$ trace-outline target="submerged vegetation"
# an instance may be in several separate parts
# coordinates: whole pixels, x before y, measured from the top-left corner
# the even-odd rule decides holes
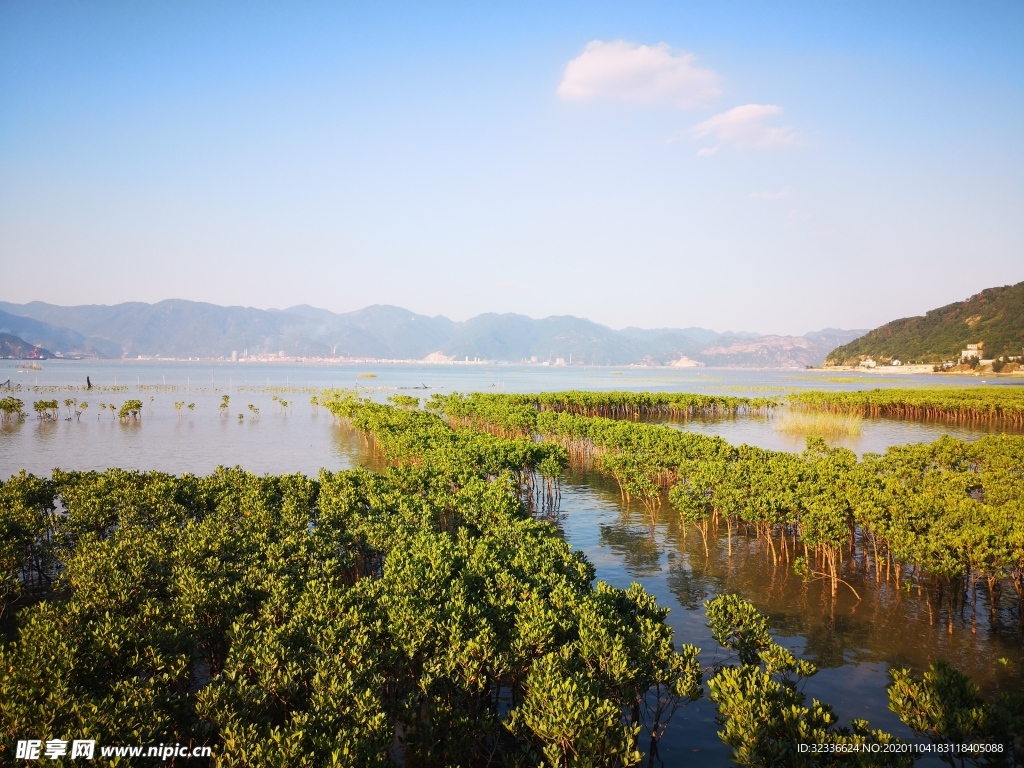
[[[860,435],[862,426],[862,417],[858,414],[840,414],[829,412],[809,412],[797,410],[791,410],[779,415],[775,422],[775,428],[780,431],[790,433],[808,435],[815,435],[827,438],[837,438]]]

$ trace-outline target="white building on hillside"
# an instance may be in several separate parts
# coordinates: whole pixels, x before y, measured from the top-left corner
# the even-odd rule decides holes
[[[980,360],[983,358],[984,346],[984,342],[979,342],[975,344],[967,344],[966,349],[962,350],[961,355],[961,361],[963,362],[973,357]]]

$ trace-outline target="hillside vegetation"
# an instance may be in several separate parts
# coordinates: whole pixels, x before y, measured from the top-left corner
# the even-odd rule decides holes
[[[18,337],[8,333],[4,333],[0,332],[0,357],[20,359],[35,358],[43,359],[53,357],[53,354],[47,350],[29,343]]]
[[[872,331],[848,344],[835,348],[826,358],[825,365],[854,365],[866,356],[882,363],[897,359],[906,362],[936,363],[956,358],[968,343],[984,342],[984,353],[987,358],[1020,355],[1024,344],[1024,281],[1015,285],[987,289],[965,300],[930,311],[924,315],[896,320]]]

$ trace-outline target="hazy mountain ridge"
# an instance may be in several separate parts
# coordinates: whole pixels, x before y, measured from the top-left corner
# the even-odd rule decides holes
[[[867,357],[886,363],[896,359],[906,362],[935,363],[958,358],[967,344],[984,342],[984,357],[1021,356],[1024,343],[1024,281],[1018,284],[987,289],[963,301],[954,303],[929,311],[925,315],[899,319],[875,329],[849,343],[836,347],[827,356],[825,365],[854,365]]]
[[[19,306],[0,302],[0,333],[6,333],[24,340],[31,345],[45,348],[49,350],[75,350],[77,354],[101,357],[121,357],[121,346],[108,340],[86,336],[69,328],[55,326],[43,321],[17,313]],[[1,309],[8,306],[15,308],[15,313],[6,312]]]
[[[133,302],[110,306],[92,305],[65,307],[39,302],[18,305],[0,301],[0,327],[5,323],[26,332],[10,331],[33,343],[69,355],[190,357],[229,357],[233,351],[252,355],[284,353],[289,356],[422,359],[433,353],[452,359],[523,360],[554,361],[559,358],[591,364],[624,365],[634,363],[668,364],[683,357],[713,365],[772,367],[819,365],[829,350],[864,333],[829,329],[801,336],[763,336],[748,332],[717,332],[704,328],[614,329],[583,318],[559,315],[536,320],[525,315],[486,313],[463,322],[417,314],[399,307],[380,305],[340,314],[302,304],[278,311],[177,300],[167,300],[152,304]]]
[[[30,344],[22,339],[9,333],[0,332],[0,357],[11,359],[43,359],[52,358],[53,354],[44,348]]]

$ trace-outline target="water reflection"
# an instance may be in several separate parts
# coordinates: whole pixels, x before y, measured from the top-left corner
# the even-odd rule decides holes
[[[889,668],[908,666],[919,672],[935,660],[945,659],[971,676],[989,696],[1024,685],[1024,649],[1012,610],[1004,613],[1005,623],[990,625],[984,611],[975,634],[971,632],[970,611],[954,617],[952,634],[929,610],[925,597],[899,589],[862,571],[853,571],[849,558],[843,578],[862,596],[858,602],[850,589],[842,587],[834,600],[827,582],[802,580],[784,563],[773,564],[764,541],[735,531],[730,554],[724,525],[708,539],[708,555],[696,529],[686,530],[667,502],[654,517],[641,505],[624,505],[614,482],[592,471],[571,471],[563,487],[564,536],[576,548],[584,550],[597,569],[597,577],[623,589],[636,580],[671,611],[668,618],[679,643],[692,643],[702,649],[701,664],[711,665],[720,654],[706,626],[703,603],[721,593],[735,591],[767,615],[771,631],[781,643],[822,670],[805,684],[808,695],[831,703],[842,720],[860,716],[906,739],[913,736],[888,709],[887,688]],[[697,702],[672,726],[663,756],[667,765],[681,765],[694,748],[723,765],[728,753],[716,739],[713,707],[707,702]],[[995,662],[1001,657],[1009,661],[1007,667]]]
[[[661,572],[661,555],[653,530],[645,531],[622,525],[603,524],[599,526],[601,543],[622,559],[624,569],[629,575],[638,579]]]
[[[222,393],[211,391],[157,392],[147,403],[139,420],[120,421],[111,411],[98,409],[99,398],[78,394],[80,399],[92,402],[79,419],[40,421],[31,415],[23,422],[6,423],[0,430],[0,479],[22,470],[45,476],[56,466],[66,470],[100,470],[116,467],[183,473],[206,474],[221,466],[238,465],[257,473],[302,472],[315,477],[321,467],[336,470],[357,466],[361,458],[358,435],[342,430],[327,411],[312,408],[307,399],[295,396],[286,410],[277,404],[270,392],[232,393],[228,413],[219,408]],[[185,400],[196,405],[194,410],[177,410],[173,403]],[[108,392],[102,399],[118,402],[135,395],[128,392],[110,397]],[[260,410],[258,419],[247,407],[250,403]],[[20,395],[29,408],[31,395]]]
[[[934,441],[946,434],[962,440],[973,440],[988,434],[1024,434],[1024,429],[1019,425],[1003,425],[996,422],[982,421],[965,423],[944,420],[914,421],[884,418],[863,418],[860,423],[860,434],[826,438],[831,446],[848,448],[860,455],[870,452],[882,453],[890,446]],[[801,452],[806,444],[806,435],[779,430],[778,421],[782,415],[781,411],[767,415],[703,417],[684,420],[655,419],[652,423],[722,438],[733,445],[746,444],[777,451]]]
[[[683,565],[675,565],[675,557],[670,557],[670,569],[666,582],[668,590],[674,595],[680,606],[687,610],[694,611],[702,610],[704,603],[723,590],[712,583],[705,574],[695,573]]]

